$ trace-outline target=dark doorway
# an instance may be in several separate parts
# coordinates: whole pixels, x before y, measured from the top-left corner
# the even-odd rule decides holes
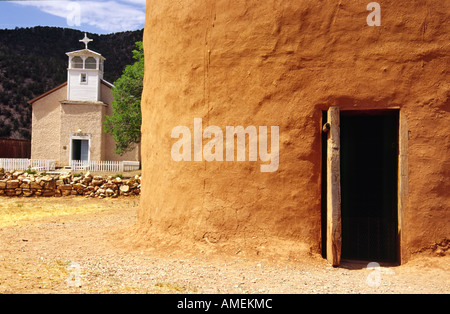
[[[398,125],[399,117],[398,110],[391,110],[387,111],[369,111],[365,112],[341,111],[340,125],[341,165],[341,210],[342,232],[342,259],[349,259],[393,262],[397,262],[398,246],[397,242],[398,222],[397,184],[398,174]]]
[[[72,139],[72,160],[88,160],[89,158],[89,140],[76,139]]]

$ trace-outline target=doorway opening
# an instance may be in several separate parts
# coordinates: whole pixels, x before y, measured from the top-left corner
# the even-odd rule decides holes
[[[71,152],[71,160],[75,160],[88,161],[89,159],[89,140],[79,139],[72,139]]]
[[[340,136],[340,191],[341,201],[340,208],[342,249],[341,247],[341,259],[376,261],[393,263],[398,261],[399,252],[398,237],[398,163],[399,141],[399,110],[369,110],[367,111],[341,111],[339,124]],[[327,190],[326,180],[327,176],[326,170],[327,150],[327,138],[325,134],[322,140],[322,164],[326,164],[322,168],[322,255],[326,258],[326,243],[327,214],[326,210]],[[326,111],[323,116],[323,124],[327,123]]]

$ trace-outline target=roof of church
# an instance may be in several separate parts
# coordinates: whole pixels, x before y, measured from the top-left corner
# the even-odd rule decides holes
[[[40,95],[29,101],[28,100],[28,104],[32,104],[37,101],[41,99],[67,85],[67,81],[46,92]],[[111,83],[103,79],[100,79],[101,83],[111,89],[115,86]]]
[[[48,91],[40,95],[29,101],[28,100],[28,104],[32,104],[42,98],[54,92],[67,85],[67,81],[63,83]]]
[[[60,103],[63,104],[81,105],[100,105],[107,106],[109,105],[101,101],[82,100],[60,100]]]
[[[94,55],[101,58],[101,59],[106,60],[102,55],[96,52],[89,49],[80,49],[82,50],[78,50],[66,53],[66,55],[70,56],[75,55]]]

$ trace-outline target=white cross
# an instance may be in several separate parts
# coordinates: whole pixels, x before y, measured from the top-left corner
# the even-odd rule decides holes
[[[85,49],[88,49],[88,43],[92,41],[93,41],[93,39],[89,39],[86,34],[85,32],[84,37],[81,41],[80,39],[79,41],[84,43],[85,45]]]

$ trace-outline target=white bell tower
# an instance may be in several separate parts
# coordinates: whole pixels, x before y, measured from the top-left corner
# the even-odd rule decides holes
[[[85,49],[75,51],[66,53],[69,57],[68,68],[67,100],[78,101],[100,101],[100,83],[103,78],[103,69],[105,58],[100,54],[88,49],[88,43],[93,39],[89,39],[85,33],[84,38],[79,41],[85,43]]]

